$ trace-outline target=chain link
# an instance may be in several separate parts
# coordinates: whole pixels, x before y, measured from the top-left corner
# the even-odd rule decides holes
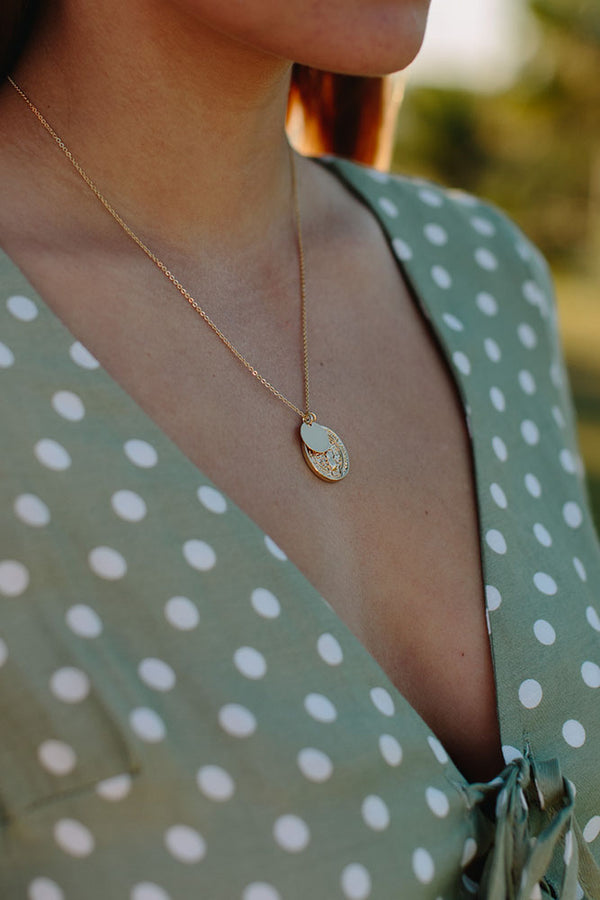
[[[288,142],[291,170],[293,202],[296,225],[300,283],[303,347],[304,387],[305,413],[301,410],[279,391],[253,367],[233,345],[189,292],[148,246],[142,241],[103,195],[92,180],[83,169],[64,142],[18,84],[8,75],[8,80],[51,136],[79,175],[110,214],[126,233],[150,259],[211,328],[228,348],[258,381],[295,412],[306,422],[311,422],[316,419],[309,406],[309,374],[307,332],[305,264],[294,152]]]

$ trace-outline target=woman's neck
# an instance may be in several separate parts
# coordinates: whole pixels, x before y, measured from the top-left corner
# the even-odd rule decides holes
[[[290,226],[290,173],[284,126],[290,71],[289,62],[226,37],[183,12],[176,3],[139,1],[104,0],[100,3],[61,0],[41,24],[14,76],[60,135],[82,165],[125,218],[131,217],[141,235],[161,248],[177,246],[179,252],[221,245],[225,237],[229,252],[249,246],[262,234],[276,235]],[[3,104],[13,121],[18,120],[22,148],[35,154],[66,185],[66,161],[16,95],[11,100],[4,91]]]

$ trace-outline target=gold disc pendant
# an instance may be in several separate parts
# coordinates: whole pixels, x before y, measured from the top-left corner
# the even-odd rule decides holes
[[[307,464],[314,474],[326,481],[333,482],[339,481],[347,475],[349,470],[349,458],[347,450],[343,442],[337,434],[330,428],[320,425],[313,418],[311,422],[303,422],[300,429],[300,434],[303,454]]]

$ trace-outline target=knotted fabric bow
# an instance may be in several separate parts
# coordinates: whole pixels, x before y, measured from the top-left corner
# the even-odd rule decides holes
[[[590,900],[600,900],[600,869],[590,853],[574,815],[575,791],[573,784],[563,776],[557,759],[535,761],[529,751],[526,757],[520,757],[511,762],[498,777],[487,783],[470,784],[467,789],[469,802],[480,811],[478,868],[481,874],[477,896],[485,900],[541,900],[545,896],[557,900],[579,900],[584,896]]]

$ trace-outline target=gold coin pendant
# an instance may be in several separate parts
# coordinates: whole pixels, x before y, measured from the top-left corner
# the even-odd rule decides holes
[[[314,474],[325,481],[332,482],[339,481],[347,475],[349,470],[349,458],[347,450],[342,440],[332,429],[314,422],[310,427],[305,424],[301,427],[301,439],[302,451],[307,464]],[[311,436],[307,428],[315,431],[315,438],[318,430],[318,440]],[[310,444],[318,447],[324,449],[313,449]],[[326,446],[324,438],[328,441]]]

